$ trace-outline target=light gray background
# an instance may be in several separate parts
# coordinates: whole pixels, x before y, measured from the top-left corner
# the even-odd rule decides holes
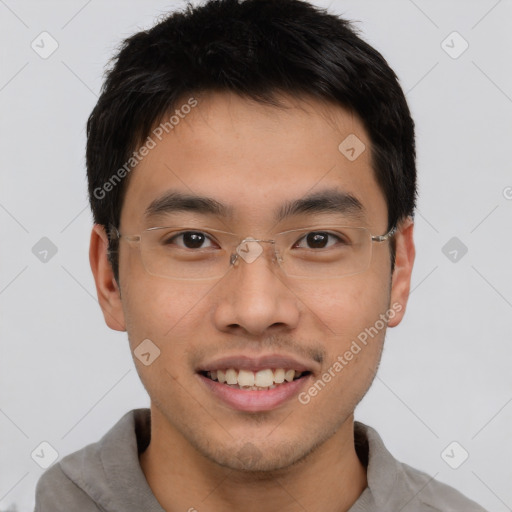
[[[416,122],[420,195],[416,226],[417,261],[413,275],[413,289],[405,322],[388,333],[382,364],[374,385],[356,413],[356,418],[377,428],[394,456],[452,485],[493,512],[512,510],[512,391],[511,370],[512,267],[511,263],[512,177],[510,157],[512,142],[512,4],[511,0],[451,1],[402,0],[386,1],[315,1],[356,21],[364,37],[381,51],[400,77]],[[110,331],[103,323],[88,263],[88,239],[92,221],[87,204],[84,163],[85,123],[100,90],[103,68],[120,40],[138,30],[150,27],[157,16],[182,2],[74,0],[70,1],[0,0],[1,73],[0,80],[0,137],[2,164],[0,190],[0,313],[1,317],[0,400],[0,510],[32,510],[34,486],[42,471],[30,454],[43,440],[50,443],[62,456],[98,439],[129,409],[148,405],[148,399],[136,375],[125,334]],[[451,469],[440,454],[455,440],[470,454],[458,469]],[[45,60],[30,47],[42,31],[48,31],[60,47]],[[440,45],[455,30],[469,43],[469,48],[455,60]],[[58,248],[57,254],[43,264],[31,250],[42,237],[48,237]],[[469,249],[454,263],[441,250],[455,236]],[[464,42],[452,37],[446,43],[456,53]],[[458,445],[447,453],[455,462],[463,453]]]

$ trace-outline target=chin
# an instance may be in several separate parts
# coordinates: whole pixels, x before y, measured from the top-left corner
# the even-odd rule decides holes
[[[264,454],[254,445],[248,443],[235,453],[224,454],[224,457],[216,457],[213,459],[217,464],[242,473],[253,473],[260,476],[262,480],[271,473],[274,477],[278,473],[283,473],[298,462],[297,454],[283,453],[276,453],[276,450],[272,450],[270,456],[268,452]]]
[[[196,446],[199,452],[217,465],[239,472],[244,475],[254,473],[254,478],[264,479],[277,476],[285,473],[292,467],[304,462],[316,446],[306,446],[303,437],[299,437],[296,442],[285,442],[281,439],[275,439],[275,443],[270,443],[264,439],[260,443],[256,440],[248,441],[233,439],[232,444],[212,449],[211,439],[207,446]]]

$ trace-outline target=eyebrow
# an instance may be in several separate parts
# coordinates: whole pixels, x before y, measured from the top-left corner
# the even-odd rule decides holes
[[[278,222],[290,217],[305,214],[315,213],[319,214],[324,213],[332,213],[343,214],[358,219],[362,219],[365,213],[365,209],[361,202],[354,196],[348,193],[337,190],[329,189],[306,196],[303,198],[285,203],[277,212],[276,219]]]
[[[365,209],[361,202],[353,195],[334,189],[328,189],[311,194],[299,199],[286,202],[276,211],[275,218],[278,223],[287,218],[306,214],[337,213],[360,219],[364,217]],[[151,202],[145,211],[145,217],[150,218],[175,212],[186,211],[198,213],[205,215],[213,215],[225,218],[232,217],[233,213],[233,208],[209,197],[186,194],[175,191],[170,191]]]
[[[222,217],[230,217],[233,212],[232,208],[221,203],[212,198],[192,195],[171,191],[151,202],[145,211],[145,217],[149,218],[179,211],[189,211],[209,215],[214,215]]]

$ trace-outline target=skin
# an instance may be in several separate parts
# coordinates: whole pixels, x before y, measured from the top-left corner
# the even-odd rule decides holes
[[[371,264],[365,272],[340,279],[306,281],[286,277],[268,257],[261,257],[251,264],[241,263],[217,281],[183,281],[151,276],[143,267],[138,249],[122,240],[120,246],[120,289],[107,260],[107,239],[101,225],[92,230],[90,260],[105,321],[114,330],[127,330],[132,351],[147,337],[161,349],[160,357],[147,367],[134,358],[141,379],[151,399],[151,443],[139,459],[147,480],[162,507],[167,511],[204,510],[211,512],[230,510],[307,511],[347,511],[367,485],[366,471],[355,453],[353,432],[354,410],[371,385],[380,360],[385,333],[384,328],[305,406],[294,398],[272,410],[258,413],[235,411],[212,395],[194,372],[198,364],[226,355],[243,354],[250,356],[273,353],[296,356],[310,363],[315,372],[305,390],[332,366],[358,336],[394,304],[402,307],[388,323],[391,328],[401,322],[408,297],[414,256],[413,221],[405,219],[396,235],[396,265],[391,275],[389,243],[374,243]],[[315,100],[282,97],[287,109],[266,106],[229,94],[201,95],[198,106],[147,155],[130,177],[121,214],[120,233],[135,234],[164,220],[143,218],[146,207],[163,192],[172,189],[211,197],[233,208],[234,216],[224,219],[192,213],[180,214],[182,222],[267,239],[278,232],[308,224],[332,221],[332,215],[300,216],[276,225],[273,214],[286,201],[298,199],[314,191],[334,188],[355,195],[366,211],[359,224],[380,235],[387,231],[387,205],[371,167],[369,138],[358,118],[344,109]],[[351,132],[364,142],[366,150],[352,163],[337,148]],[[257,455],[252,462],[241,455],[248,442]]]

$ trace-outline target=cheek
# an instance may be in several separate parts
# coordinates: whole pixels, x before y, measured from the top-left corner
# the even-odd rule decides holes
[[[132,278],[130,285],[123,291],[123,304],[129,338],[132,349],[143,339],[149,338],[157,345],[164,355],[178,351],[180,346],[184,346],[186,341],[199,329],[201,321],[204,317],[204,312],[200,309],[205,307],[206,303],[205,299],[211,286],[183,281],[172,281],[146,275],[136,279]]]
[[[194,347],[194,339],[203,337],[200,332],[204,323],[205,312],[201,310],[208,303],[204,299],[208,294],[208,289],[188,282],[168,281],[157,278],[140,276],[140,279],[133,279],[124,296],[123,302],[127,321],[126,327],[132,353],[139,377],[155,404],[162,404],[170,401],[176,406],[182,400],[185,404],[188,399],[179,382],[188,378],[188,361],[189,351]],[[169,390],[174,390],[170,395]]]
[[[348,405],[355,407],[371,384],[380,359],[387,324],[382,320],[381,315],[386,315],[389,309],[390,285],[390,275],[379,265],[372,267],[362,274],[347,277],[316,287],[301,290],[297,293],[317,319],[317,332],[328,354],[324,363],[322,380],[330,381],[325,386],[326,391],[316,403],[318,407],[330,407],[334,404],[339,404],[334,407],[337,414]],[[323,388],[321,382],[318,387]],[[318,391],[312,390],[313,394]]]
[[[316,284],[297,284],[296,295],[318,321],[319,329],[323,331],[327,337],[331,335],[344,341],[349,337],[356,337],[360,331],[374,324],[380,314],[385,312],[388,308],[390,292],[389,273],[369,269],[365,273],[333,280],[320,282]]]
[[[309,407],[322,414],[326,424],[336,424],[338,418],[345,417],[352,412],[368,390],[375,375],[381,355],[387,323],[382,320],[381,315],[389,317],[389,273],[377,272],[369,269],[367,273],[341,279],[336,286],[331,284],[308,294],[303,293],[302,297],[307,297],[308,305],[320,321],[323,331],[317,331],[327,352],[327,356],[320,375],[302,397],[302,403],[310,403]]]

